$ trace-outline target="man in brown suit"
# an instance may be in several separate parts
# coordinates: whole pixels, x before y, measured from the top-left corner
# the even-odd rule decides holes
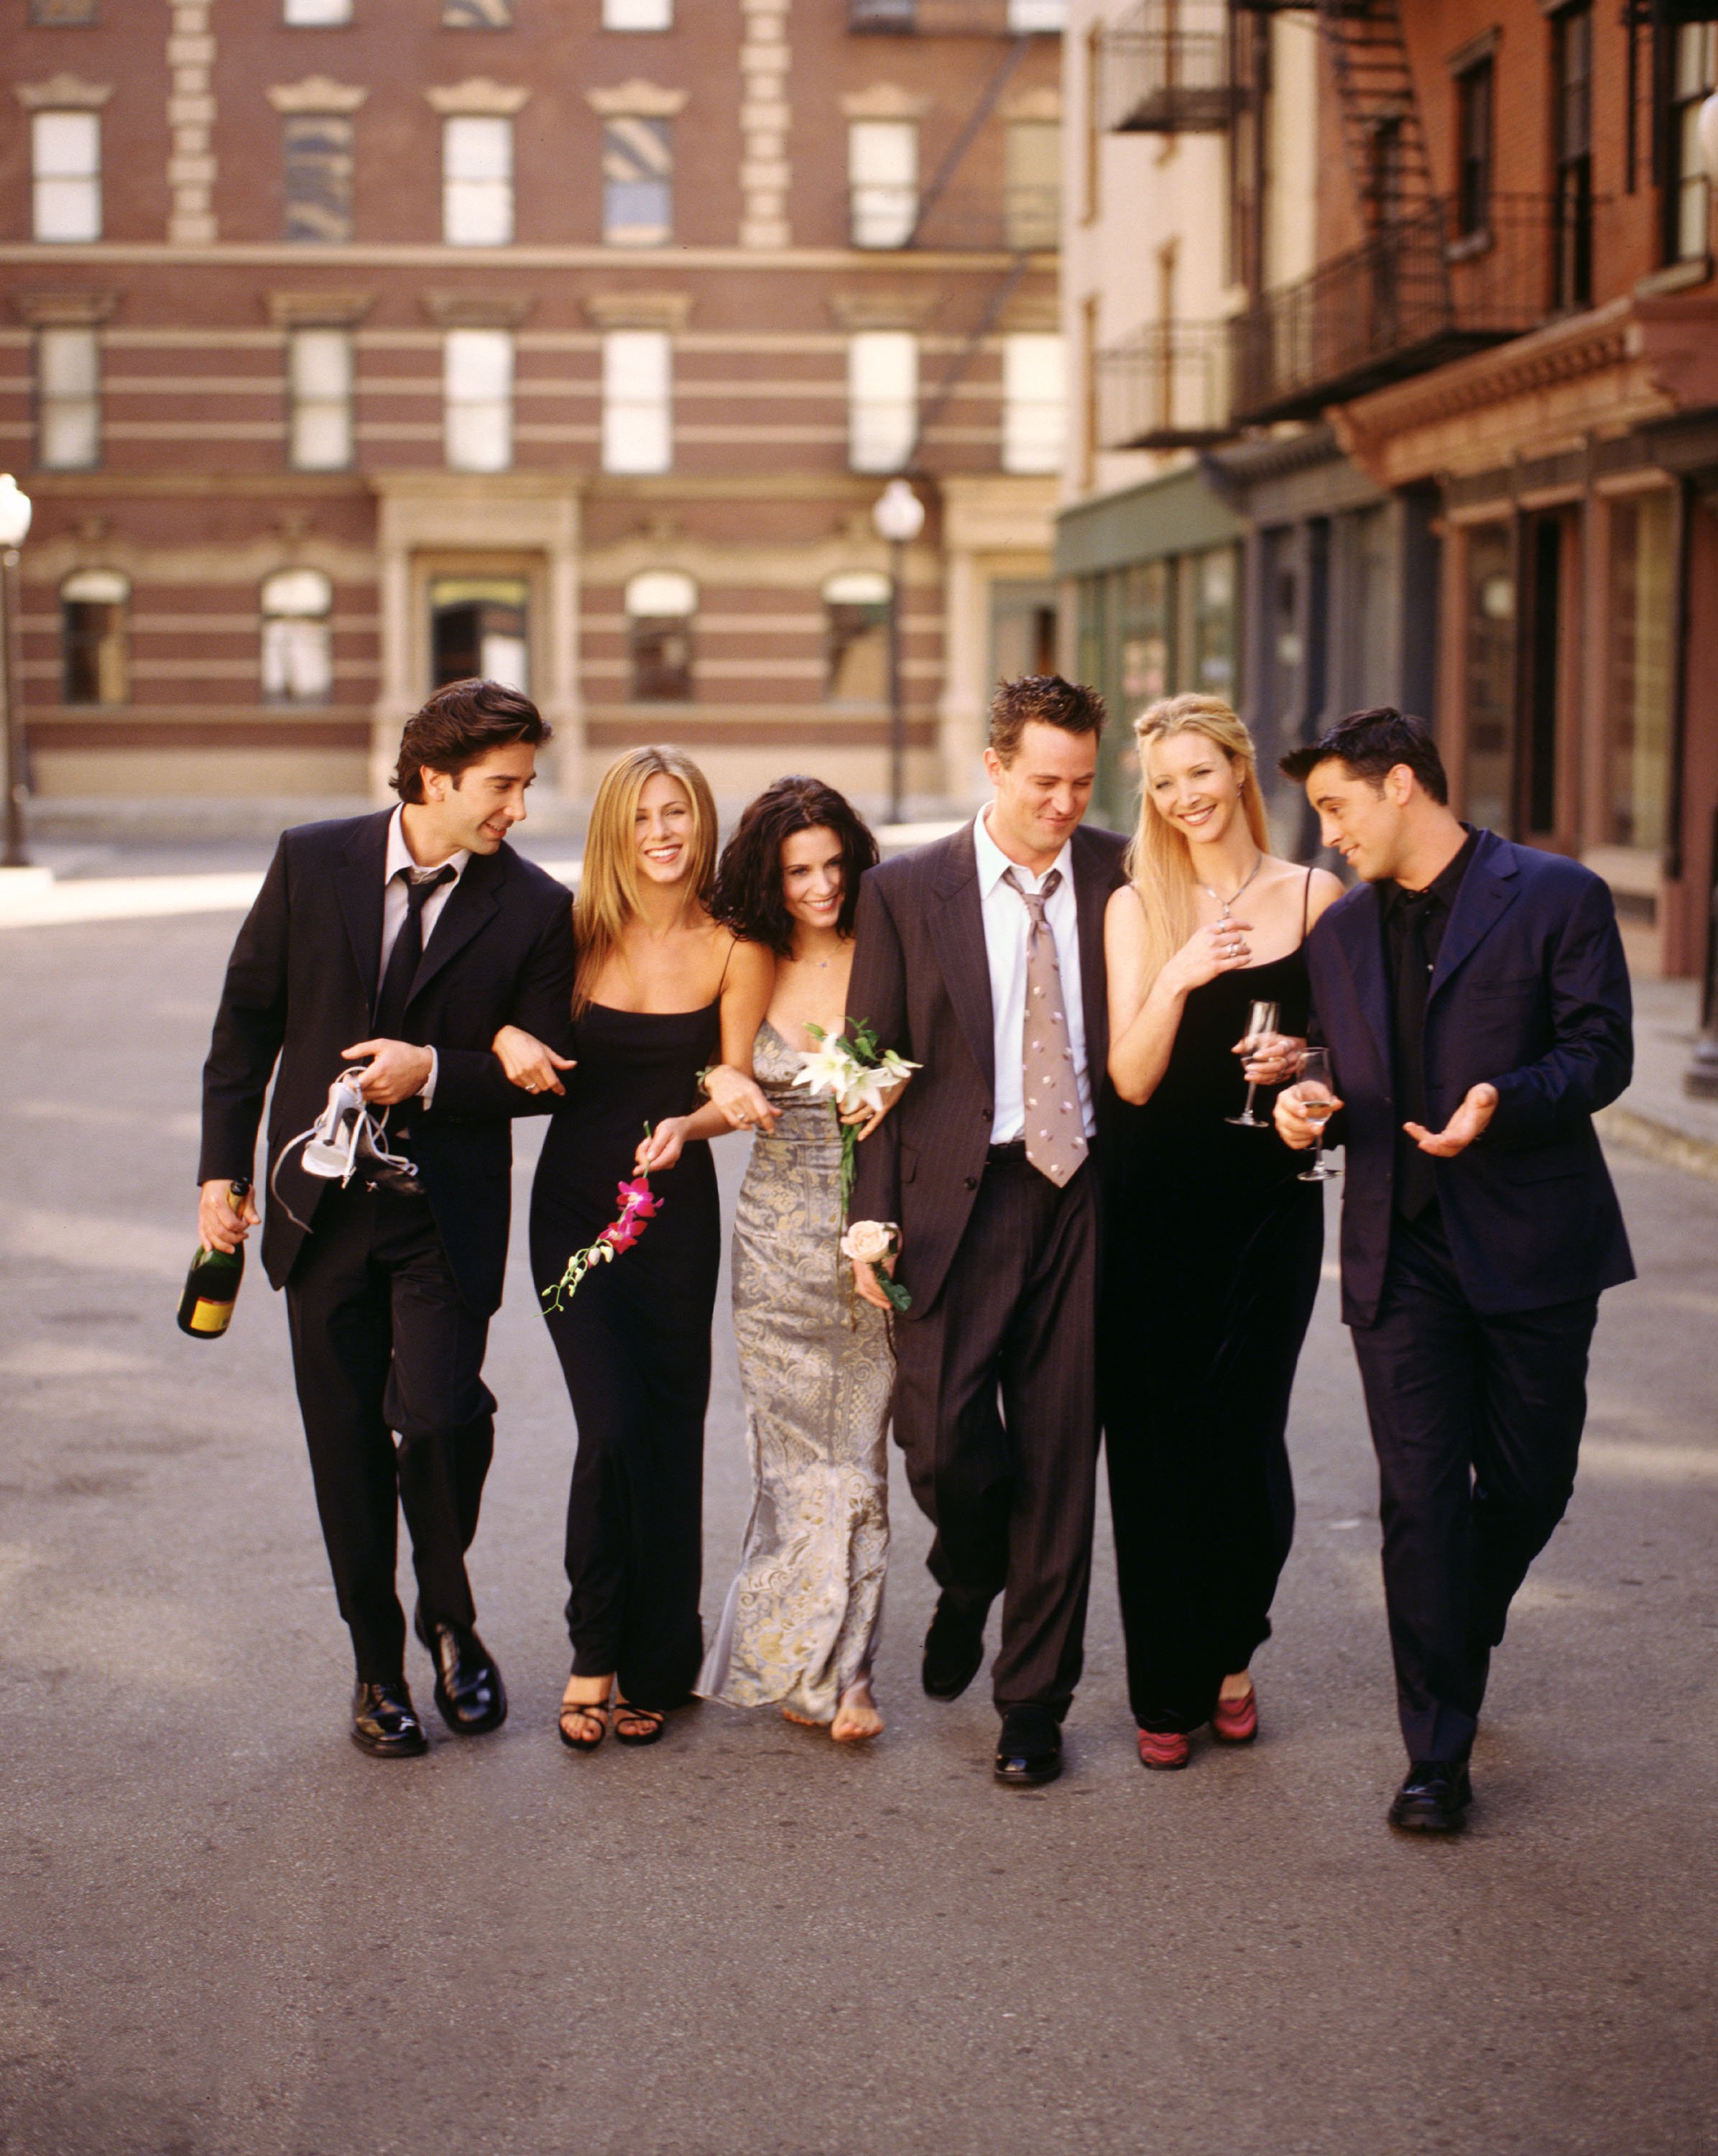
[[[1106,899],[1121,879],[1122,838],[1080,826],[1090,798],[1105,706],[1095,692],[1049,675],[1006,683],[994,698],[985,765],[994,794],[971,825],[869,871],[859,891],[849,1012],[874,1026],[880,1043],[921,1065],[896,1108],[861,1149],[850,1217],[900,1224],[899,1276],[913,1302],[898,1328],[895,1427],[916,1500],[937,1529],[929,1565],[942,1591],[925,1645],[924,1686],[933,1697],[958,1697],[979,1669],[990,1603],[1004,1599],[992,1691],[1003,1722],[994,1770],[1001,1782],[1033,1787],[1060,1773],[1060,1726],[1080,1676],[1090,1563],[1096,1450],[1094,1317],[1097,1241],[1096,1105],[1108,1055],[1103,925]],[[858,1291],[874,1303],[885,1300],[867,1266],[855,1266]]]

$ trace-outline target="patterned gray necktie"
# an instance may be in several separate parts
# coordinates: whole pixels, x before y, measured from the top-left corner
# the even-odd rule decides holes
[[[1028,1161],[1060,1188],[1067,1183],[1085,1159],[1089,1147],[1084,1129],[1054,937],[1045,919],[1046,903],[1062,882],[1061,871],[1052,870],[1037,892],[1028,892],[1010,867],[1003,877],[1028,908],[1027,974],[1023,1048],[1025,1142]]]

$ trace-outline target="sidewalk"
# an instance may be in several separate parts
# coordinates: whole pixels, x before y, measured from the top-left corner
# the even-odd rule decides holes
[[[1635,980],[1635,1061],[1633,1082],[1617,1102],[1596,1119],[1603,1139],[1711,1180],[1718,1180],[1718,1101],[1690,1098],[1682,1086],[1700,1029],[1700,988],[1696,981],[1647,978]]]

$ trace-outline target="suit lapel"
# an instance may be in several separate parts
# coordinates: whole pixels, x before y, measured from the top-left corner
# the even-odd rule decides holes
[[[358,972],[367,1009],[374,1003],[379,979],[387,830],[392,811],[385,811],[361,820],[349,840],[343,865],[334,877],[336,892]]]
[[[501,855],[471,856],[436,921],[413,980],[408,1003],[422,994],[438,973],[479,933],[497,911],[505,870]]]
[[[1104,938],[1107,901],[1113,885],[1113,865],[1090,841],[1083,828],[1075,831],[1071,844],[1071,858],[1077,907],[1077,936],[1080,963],[1082,1000],[1087,1069],[1095,1089],[1101,1083],[1107,1063],[1107,999]]]
[[[995,1085],[994,1019],[972,829],[969,824],[951,836],[932,887],[936,901],[931,915],[931,935],[947,991],[987,1090]]]
[[[1504,841],[1489,831],[1484,834],[1459,888],[1429,985],[1428,998],[1435,997],[1451,975],[1467,958],[1514,901],[1518,890],[1517,871]]]
[[[1369,886],[1351,904],[1330,916],[1330,926],[1336,937],[1356,988],[1360,1007],[1374,1040],[1384,1070],[1391,1068],[1390,1004],[1384,973],[1379,901],[1376,890]]]

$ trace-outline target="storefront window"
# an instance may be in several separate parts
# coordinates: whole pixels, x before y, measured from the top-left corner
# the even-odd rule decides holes
[[[1608,708],[1607,835],[1614,844],[1653,850],[1664,844],[1671,726],[1674,572],[1674,497],[1665,491],[1615,504],[1611,511],[1610,689]]]
[[[1121,580],[1122,615],[1119,671],[1122,701],[1121,716],[1129,726],[1149,704],[1169,694],[1173,675],[1173,565],[1161,560],[1135,565],[1124,572]]]
[[[1508,525],[1485,525],[1472,528],[1467,540],[1466,706],[1466,815],[1472,823],[1505,831],[1510,828],[1515,731],[1516,600],[1513,535]]]
[[[1235,621],[1236,554],[1234,547],[1225,546],[1190,558],[1188,566],[1195,583],[1194,628],[1197,687],[1202,693],[1233,699],[1235,680]]]

